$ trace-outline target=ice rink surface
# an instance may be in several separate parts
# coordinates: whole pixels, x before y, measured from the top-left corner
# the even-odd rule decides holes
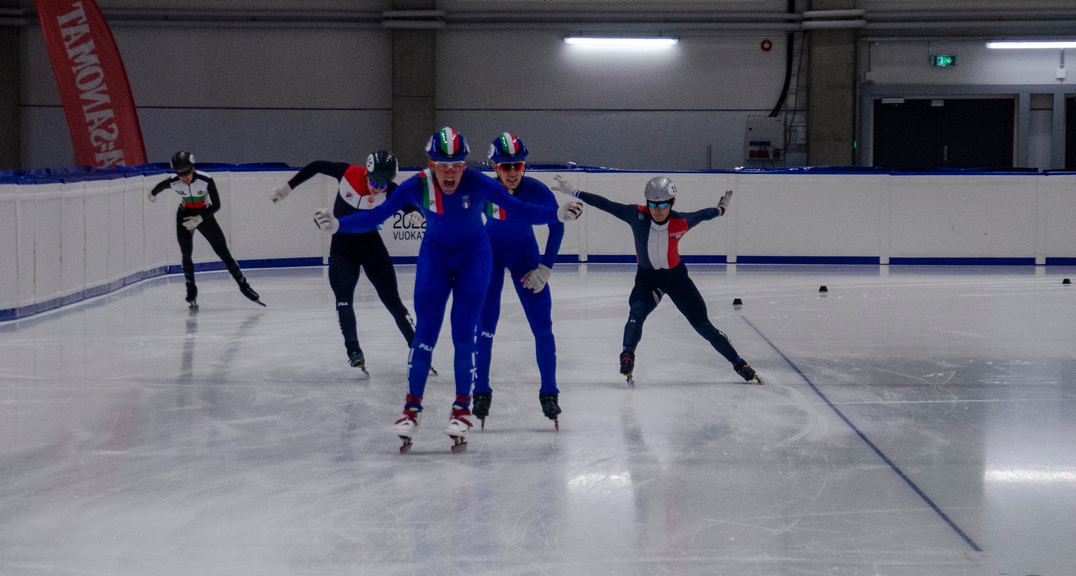
[[[533,340],[515,294],[507,288],[494,350],[492,411],[484,431],[471,431],[468,451],[452,455],[444,430],[454,393],[447,319],[438,348],[413,452],[401,456],[392,428],[406,395],[406,344],[365,278],[360,281],[355,304],[370,378],[348,366],[324,269],[247,270],[268,309],[245,301],[226,272],[199,274],[200,310],[188,312],[181,275],[158,278],[67,308],[0,325],[0,574],[23,575],[670,575],[1076,575],[1076,285],[1062,284],[1073,268],[688,265],[715,323],[768,382],[747,386],[666,300],[647,320],[631,389],[617,371],[634,265],[558,265],[551,280],[562,413],[559,432],[540,412]],[[400,266],[401,294],[411,308],[415,267]]]

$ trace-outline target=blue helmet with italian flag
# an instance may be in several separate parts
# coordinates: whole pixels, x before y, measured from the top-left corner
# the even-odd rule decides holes
[[[434,161],[445,162],[456,162],[463,161],[469,153],[469,149],[463,135],[449,127],[444,127],[430,138],[426,149],[428,157]]]
[[[493,141],[489,150],[489,158],[492,163],[515,162],[524,161],[528,154],[528,150],[522,140],[515,135],[505,132]]]

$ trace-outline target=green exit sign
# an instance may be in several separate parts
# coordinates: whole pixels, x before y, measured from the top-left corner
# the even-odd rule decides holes
[[[931,65],[934,66],[946,67],[949,66],[954,66],[957,64],[956,59],[956,55],[931,55]]]

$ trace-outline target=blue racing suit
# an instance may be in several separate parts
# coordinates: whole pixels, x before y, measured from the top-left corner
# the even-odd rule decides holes
[[[493,252],[492,272],[479,327],[477,343],[477,371],[474,393],[491,392],[489,381],[493,341],[499,319],[505,268],[509,270],[516,291],[535,339],[537,361],[541,378],[540,394],[559,394],[556,382],[556,351],[551,318],[551,296],[548,288],[536,293],[522,286],[523,276],[534,270],[541,264],[553,268],[564,234],[564,226],[561,222],[550,223],[544,256],[539,251],[532,226],[512,217],[498,205],[489,202],[486,211],[486,225]],[[557,201],[547,186],[530,177],[523,177],[519,187],[513,193],[516,198],[526,203],[557,207]]]
[[[523,222],[534,224],[557,222],[557,208],[524,203],[509,194],[498,181],[472,168],[465,168],[457,187],[451,194],[443,193],[431,169],[424,170],[401,183],[390,197],[378,207],[339,218],[340,232],[359,232],[372,229],[407,204],[417,204],[427,220],[417,264],[414,296],[416,324],[409,362],[409,393],[405,408],[421,409],[421,400],[429,373],[433,350],[442,326],[448,298],[452,293],[451,330],[454,348],[454,365],[456,389],[456,406],[468,409],[475,376],[475,334],[481,308],[488,288],[493,254],[482,216],[488,201],[492,201]]]

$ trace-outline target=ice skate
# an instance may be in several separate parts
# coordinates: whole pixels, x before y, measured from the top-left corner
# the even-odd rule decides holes
[[[468,418],[471,414],[470,410],[466,408],[460,408],[454,405],[452,415],[450,419],[449,424],[445,432],[453,439],[454,443],[451,449],[453,453],[464,451],[468,445],[465,439],[465,433],[473,426]]]
[[[634,386],[633,373],[635,356],[633,349],[625,349],[620,356],[620,373],[626,376],[626,381],[629,386]]]
[[[540,393],[539,398],[542,409],[545,416],[554,422],[555,429],[559,431],[559,421],[558,416],[562,411],[558,403],[558,394],[544,393]]]
[[[348,353],[349,363],[350,366],[360,368],[365,375],[369,376],[369,373],[365,367],[365,359],[362,350],[357,348],[349,351]]]
[[[260,301],[259,294],[251,288],[249,284],[244,280],[239,283],[239,288],[242,294],[250,300],[264,307],[266,305]]]
[[[754,369],[749,366],[741,357],[733,365],[734,370],[746,381],[753,384],[765,384],[757,374]]]
[[[412,446],[413,435],[417,430],[419,426],[419,419],[421,412],[413,408],[404,408],[402,417],[395,422],[394,431],[397,436],[402,440],[402,445],[399,450],[401,454],[409,452]]]
[[[473,393],[473,406],[472,415],[479,419],[481,422],[481,429],[484,429],[484,422],[489,413],[492,393],[490,392],[486,392],[482,393]]]
[[[186,301],[191,309],[197,309],[197,295],[198,291],[196,285],[192,283],[188,283],[186,286]]]

